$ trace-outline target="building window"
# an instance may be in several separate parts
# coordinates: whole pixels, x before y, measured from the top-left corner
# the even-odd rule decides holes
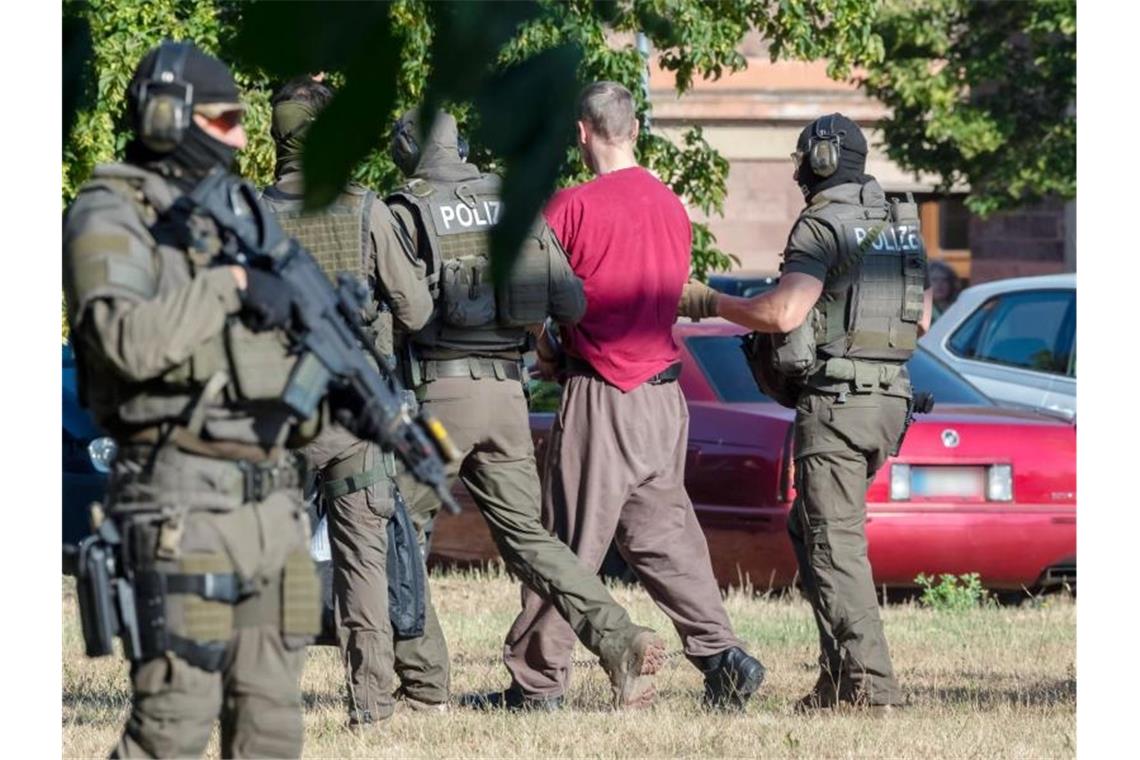
[[[964,203],[964,196],[953,196],[940,201],[939,226],[939,248],[945,250],[966,250],[970,248],[969,224],[971,215]]]

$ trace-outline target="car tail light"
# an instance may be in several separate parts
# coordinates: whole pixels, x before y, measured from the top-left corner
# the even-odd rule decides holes
[[[794,490],[795,474],[794,443],[794,424],[788,429],[783,450],[783,467],[780,479],[779,497],[783,503],[791,502],[795,496]]]
[[[908,500],[911,495],[911,478],[910,465],[901,463],[893,463],[891,467],[890,476],[890,499],[896,501]]]
[[[997,464],[989,467],[987,472],[986,495],[989,501],[1012,501],[1013,497],[1012,465],[1006,464]]]

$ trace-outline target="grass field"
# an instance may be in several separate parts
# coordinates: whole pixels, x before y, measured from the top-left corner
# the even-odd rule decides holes
[[[653,709],[621,714],[608,710],[608,681],[581,647],[567,711],[548,715],[483,714],[453,708],[447,715],[400,712],[386,726],[363,738],[345,732],[341,669],[335,649],[312,647],[303,680],[307,757],[536,757],[559,756],[649,757],[678,756],[1004,758],[1072,757],[1075,753],[1076,682],[1075,677],[1076,603],[1067,597],[1049,597],[1039,604],[938,613],[909,603],[892,605],[883,612],[893,659],[910,706],[885,720],[849,714],[803,717],[791,714],[790,704],[813,684],[816,634],[808,606],[797,597],[763,598],[733,591],[726,602],[737,632],[768,667],[768,679],[744,715],[707,715],[697,707],[702,679],[682,656],[672,658],[657,679],[659,698]],[[494,567],[490,571],[433,575],[433,590],[451,650],[454,693],[504,686],[507,677],[500,661],[502,638],[519,607],[517,585]],[[130,703],[124,660],[84,658],[72,586],[64,579],[63,756],[104,758],[116,739]],[[617,586],[614,593],[637,620],[664,633],[671,652],[679,650],[679,640],[641,588]],[[217,731],[206,756],[218,757]]]

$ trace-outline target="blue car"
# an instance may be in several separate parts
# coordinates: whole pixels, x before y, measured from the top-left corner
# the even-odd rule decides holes
[[[107,477],[116,449],[114,441],[102,432],[78,401],[75,361],[71,346],[65,344],[62,348],[62,510],[62,536],[64,544],[75,544],[90,533],[88,507],[91,502],[102,500],[106,489]]]

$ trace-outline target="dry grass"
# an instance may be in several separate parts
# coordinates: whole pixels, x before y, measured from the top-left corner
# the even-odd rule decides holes
[[[886,628],[899,678],[912,704],[884,721],[857,715],[831,715],[805,718],[791,714],[790,704],[814,682],[815,631],[807,604],[797,598],[760,598],[734,591],[726,604],[739,634],[770,669],[767,681],[745,716],[706,715],[697,708],[701,677],[681,656],[672,659],[658,678],[659,702],[642,713],[613,713],[605,707],[609,689],[598,666],[578,667],[569,697],[570,709],[554,715],[483,714],[456,709],[443,716],[400,712],[373,735],[358,737],[343,731],[342,672],[334,649],[312,648],[303,680],[307,757],[496,757],[601,756],[605,757],[750,756],[790,758],[853,757],[1072,757],[1075,753],[1075,602],[1052,596],[1041,605],[982,609],[958,614],[933,612],[907,603],[883,610]],[[500,662],[502,638],[518,609],[518,587],[497,570],[433,575],[433,594],[439,605],[453,660],[454,692],[501,687],[507,678]],[[125,662],[117,658],[84,659],[71,585],[64,583],[63,752],[65,757],[104,757],[117,738],[129,704]],[[672,652],[680,644],[666,620],[640,588],[618,586],[614,593],[637,621],[652,625],[666,635]],[[216,732],[207,756],[219,754]],[[592,659],[580,648],[576,660]]]

